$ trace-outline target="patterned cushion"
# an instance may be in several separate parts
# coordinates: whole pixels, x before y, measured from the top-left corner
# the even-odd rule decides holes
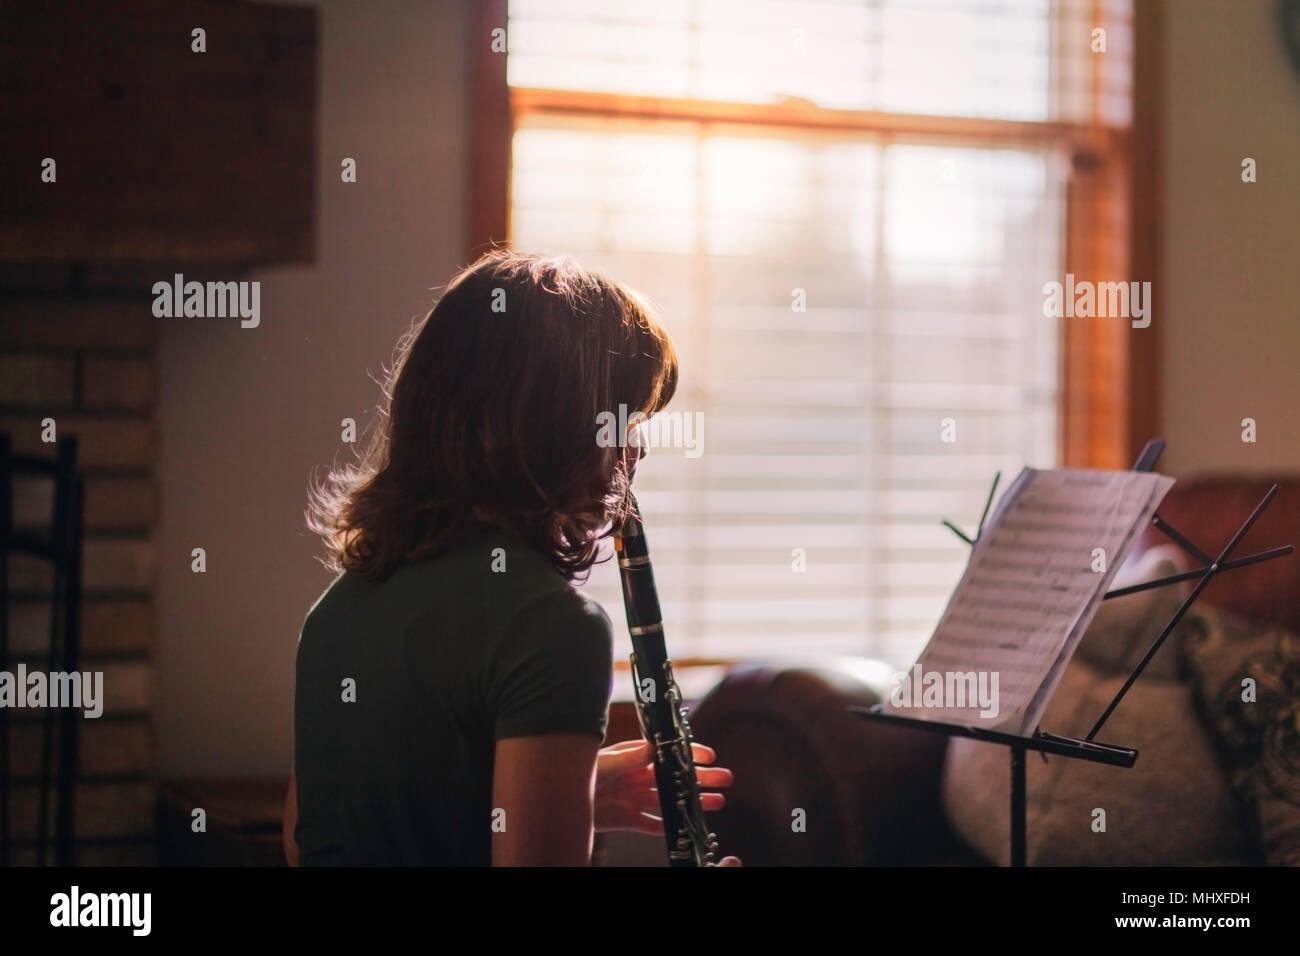
[[[1194,699],[1213,740],[1266,863],[1300,867],[1300,638],[1279,627],[1252,625],[1243,619],[1205,605],[1180,626],[1183,656],[1192,676]]]

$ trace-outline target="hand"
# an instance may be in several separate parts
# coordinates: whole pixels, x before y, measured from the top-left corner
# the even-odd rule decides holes
[[[594,813],[596,831],[629,831],[662,836],[663,828],[652,763],[652,748],[644,739],[623,742],[598,750],[596,789]],[[704,766],[716,760],[716,754],[710,747],[693,743],[692,754],[697,767],[697,777],[701,790],[724,788],[731,785],[733,776],[730,770]],[[722,793],[701,792],[701,806],[707,813],[723,808],[726,799]],[[728,858],[718,865],[739,865],[739,860]]]

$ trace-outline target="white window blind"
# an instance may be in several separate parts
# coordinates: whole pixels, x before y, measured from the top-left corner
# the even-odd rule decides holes
[[[563,252],[640,290],[655,302],[680,354],[683,377],[670,410],[704,417],[698,458],[681,448],[651,448],[637,479],[674,657],[742,658],[865,653],[901,666],[913,658],[933,628],[966,560],[966,547],[938,523],[945,516],[973,530],[994,472],[1056,464],[1059,349],[1057,325],[1042,316],[1042,285],[1063,272],[1068,157],[1053,145],[992,146],[987,140],[619,116],[560,111],[524,113],[513,136],[510,239],[520,251]],[[1064,28],[1064,5],[1045,3],[927,3],[658,3],[649,8],[588,3],[512,3],[508,73],[511,85],[754,102],[797,96],[822,106],[1049,120],[1073,103],[1053,50]],[[616,569],[604,563],[586,586],[623,627]],[[790,66],[784,49],[796,28],[806,29],[809,58]],[[917,72],[926,64],[947,63],[938,85]],[[943,420],[954,421],[956,442],[943,442]],[[792,570],[800,552],[807,570]]]
[[[773,103],[794,97],[828,108],[1042,121],[1100,120],[1120,127],[1130,121],[1132,36],[1131,0],[657,0],[653,3],[612,3],[607,0],[510,0],[508,82],[514,86],[751,103]],[[1105,51],[1096,53],[1092,30],[1105,29]]]

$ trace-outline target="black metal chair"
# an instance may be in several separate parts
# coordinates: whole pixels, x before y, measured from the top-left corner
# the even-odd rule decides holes
[[[53,573],[47,671],[71,673],[78,670],[82,562],[84,485],[77,471],[77,439],[70,437],[58,441],[54,460],[13,455],[10,435],[0,433],[0,671],[10,671],[9,620],[10,594],[9,557],[13,554],[29,555],[49,563]],[[59,721],[57,769],[53,768],[56,708],[48,706],[43,716],[40,783],[37,826],[37,865],[45,866],[50,839],[51,788],[57,792],[54,826],[55,864],[68,867],[74,864],[74,806],[78,768],[78,726],[75,708],[57,708]],[[15,477],[49,478],[54,484],[53,506],[48,529],[15,528],[13,509]],[[12,812],[11,720],[8,708],[0,707],[0,865],[10,865],[13,839]]]

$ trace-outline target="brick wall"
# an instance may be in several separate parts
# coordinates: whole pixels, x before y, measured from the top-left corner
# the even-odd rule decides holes
[[[0,430],[10,433],[16,453],[52,457],[55,446],[41,442],[41,420],[55,418],[59,440],[76,434],[86,483],[84,575],[81,670],[104,672],[104,715],[79,721],[81,779],[75,803],[78,865],[154,863],[157,784],[151,709],[154,682],[151,655],[155,628],[153,531],[156,523],[155,328],[145,276],[89,273],[65,267],[0,269]],[[50,616],[50,571],[42,562],[16,556],[11,563],[10,654],[43,671]],[[12,710],[14,863],[34,863],[42,711]],[[19,526],[46,523],[52,501],[49,483],[26,482],[15,487],[15,519]]]

